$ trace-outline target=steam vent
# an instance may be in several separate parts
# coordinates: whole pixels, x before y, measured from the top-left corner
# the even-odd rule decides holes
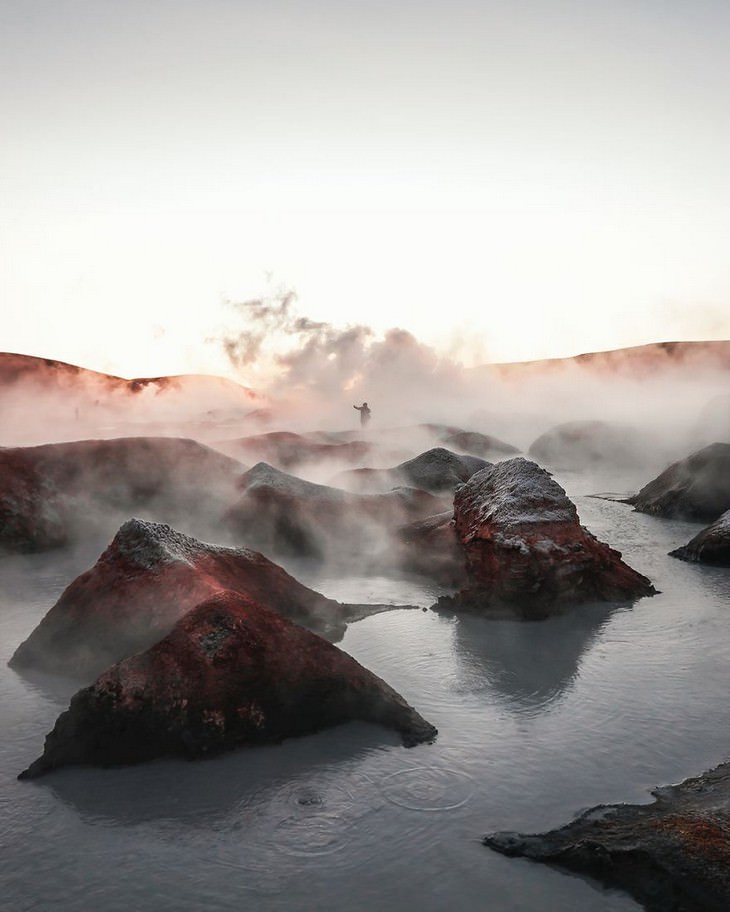
[[[77,693],[46,739],[44,753],[19,778],[34,778],[60,766],[132,764],[171,754],[196,759],[238,747],[273,742],[354,720],[380,724],[399,732],[406,747],[434,739],[437,733],[399,694],[337,647],[243,595],[226,590],[190,611],[164,639],[145,652],[112,666],[89,687]]]
[[[592,601],[626,601],[656,593],[650,581],[623,562],[619,553],[597,539],[580,524],[576,508],[560,485],[535,463],[518,456],[477,472],[456,493],[454,501],[455,534],[464,551],[468,584],[456,596],[438,601],[441,607],[521,617],[528,619],[549,616],[568,604]]]

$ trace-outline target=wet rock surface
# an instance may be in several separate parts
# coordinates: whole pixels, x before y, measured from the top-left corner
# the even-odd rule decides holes
[[[259,463],[241,478],[239,498],[226,513],[224,522],[238,540],[261,549],[267,554],[302,557],[319,560],[355,560],[362,563],[371,555],[388,555],[389,537],[400,525],[425,517],[443,507],[442,501],[427,492],[412,488],[400,487],[381,494],[357,494],[337,488],[313,483],[283,472],[265,463]]]
[[[91,686],[77,693],[46,739],[43,755],[21,774],[21,778],[34,778],[64,765],[112,765],[136,763],[162,756],[202,757],[239,747],[271,743],[353,720],[376,723],[398,731],[407,746],[435,739],[436,731],[389,686],[336,647],[241,593],[221,592],[189,612],[166,637],[144,653],[130,657],[106,670]]]
[[[714,443],[673,464],[625,502],[634,506],[637,511],[666,517],[711,522],[730,509],[730,443]]]
[[[730,510],[727,510],[720,518],[697,534],[685,545],[672,551],[670,555],[686,561],[703,563],[726,567],[730,567]]]
[[[105,440],[88,440],[31,447],[0,449],[0,550],[32,552],[67,543],[92,532],[116,528],[122,517],[143,509],[168,522],[184,520],[207,528],[230,501],[243,467],[240,463],[192,440],[160,437],[133,437]]]
[[[686,780],[679,785],[656,790],[654,803],[647,805],[612,805],[593,808],[562,828],[538,835],[526,835],[502,832],[485,836],[484,844],[503,854],[541,861],[596,878],[608,886],[620,887],[632,894],[650,912],[723,912],[730,907],[730,764],[726,763],[696,778]]]
[[[467,610],[527,618],[545,617],[570,604],[591,601],[626,601],[653,594],[655,590],[650,581],[623,562],[619,553],[597,539],[580,524],[576,509],[561,486],[534,462],[518,457],[478,472],[457,490],[454,500],[455,533],[464,553],[468,583],[456,596],[439,599],[439,607],[457,610]]]
[[[168,526],[134,519],[125,523],[94,566],[73,581],[25,642],[20,645],[9,662],[16,669],[31,668],[88,680],[112,663],[147,648],[169,632],[175,623],[197,604],[222,589],[235,590],[265,604],[291,620],[334,640],[343,636],[348,620],[385,610],[393,606],[343,605],[308,588],[260,553],[248,549],[220,547],[201,542]]]

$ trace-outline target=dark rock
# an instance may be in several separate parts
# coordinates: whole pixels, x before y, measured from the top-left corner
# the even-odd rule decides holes
[[[698,778],[686,780],[679,785],[654,791],[655,801],[649,805],[616,805],[593,808],[562,828],[539,835],[522,835],[514,833],[498,833],[485,836],[484,844],[505,855],[527,857],[596,878],[606,885],[626,889],[650,912],[725,912],[730,906],[730,764],[724,764]]]
[[[478,457],[492,461],[506,457],[510,457],[519,453],[519,449],[495,437],[476,432],[464,431],[457,431],[456,433],[448,434],[441,440],[447,447],[462,451]]]
[[[440,607],[532,618],[544,617],[569,604],[590,601],[625,601],[656,593],[650,581],[623,562],[620,553],[599,541],[580,524],[576,509],[561,486],[534,462],[517,457],[478,472],[457,490],[454,500],[455,531],[465,556],[468,585],[452,598],[439,600]]]
[[[232,497],[237,479],[244,470],[240,463],[192,440],[173,438],[134,437],[108,440],[89,440],[32,447],[0,449],[0,549],[21,552],[37,551],[69,542],[83,535],[115,528],[124,516],[144,509],[167,521],[200,522],[207,530],[209,521],[218,517]]]
[[[376,469],[364,468],[341,472],[336,479],[346,486],[362,491],[383,491],[395,485],[407,485],[434,493],[453,492],[458,485],[466,481],[476,472],[491,464],[478,457],[467,455],[459,455],[441,447],[427,450],[415,457],[388,469]]]
[[[558,425],[540,436],[530,446],[528,453],[534,459],[549,466],[567,469],[587,468],[595,464],[607,463],[613,466],[625,467],[645,463],[648,440],[634,428],[611,422],[595,420],[591,421],[574,421]]]
[[[174,624],[192,608],[221,589],[235,590],[263,603],[290,619],[332,640],[342,637],[349,619],[384,610],[385,606],[349,606],[333,601],[304,586],[257,551],[208,545],[166,526],[133,519],[125,523],[94,566],[72,582],[36,628],[10,659],[12,668],[33,668],[90,680],[110,664],[152,645],[171,630]]]
[[[241,593],[223,591],[194,608],[156,645],[109,668],[89,687],[77,693],[46,739],[44,753],[19,778],[33,778],[65,765],[112,765],[138,763],[157,757],[177,755],[195,759],[235,748],[275,742],[353,720],[376,723],[398,730],[407,746],[434,739],[436,732],[399,694],[341,650]]]
[[[626,502],[634,506],[637,511],[666,517],[711,522],[717,519],[730,508],[730,443],[714,443],[671,465]]]
[[[227,512],[223,520],[237,538],[268,553],[324,560],[357,560],[361,565],[369,556],[389,552],[388,534],[403,524],[428,515],[443,507],[441,500],[424,491],[400,487],[381,494],[357,494],[329,486],[316,484],[285,473],[264,463],[259,463],[243,476],[240,484],[242,492],[237,501]]]
[[[670,555],[689,562],[698,562],[726,567],[730,567],[730,510],[727,510],[720,518],[697,534],[688,544],[670,552]]]
[[[409,573],[425,576],[444,586],[455,588],[466,585],[467,581],[464,554],[456,534],[452,509],[403,526],[399,531],[401,568]]]

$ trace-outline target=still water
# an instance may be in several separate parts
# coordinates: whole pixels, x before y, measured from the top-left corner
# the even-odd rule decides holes
[[[597,802],[649,802],[649,788],[698,773],[727,758],[730,571],[687,565],[666,556],[669,550],[687,541],[700,526],[643,516],[622,505],[584,496],[601,487],[578,475],[558,477],[577,504],[583,523],[653,581],[662,594],[634,605],[583,608],[547,622],[517,623],[406,610],[382,614],[352,625],[339,645],[392,685],[440,730],[436,743],[405,750],[391,732],[359,723],[273,747],[239,752],[201,762],[167,761],[111,770],[67,769],[34,782],[18,782],[15,775],[40,753],[44,737],[76,688],[52,678],[27,679],[6,667],[7,660],[72,578],[98,557],[97,545],[71,553],[0,560],[0,908],[18,912],[241,910],[437,910],[456,909],[627,912],[640,907],[624,895],[538,864],[501,857],[479,844],[482,833],[504,829],[538,831],[558,825]],[[340,600],[432,604],[440,591],[401,580],[311,577],[303,581]]]

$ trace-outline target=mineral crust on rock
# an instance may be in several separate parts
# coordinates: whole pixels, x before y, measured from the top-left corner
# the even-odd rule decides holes
[[[612,805],[593,808],[562,828],[538,835],[525,835],[503,832],[484,837],[484,844],[503,854],[541,861],[592,877],[611,887],[621,887],[633,895],[650,912],[723,912],[730,908],[730,764],[726,763],[696,778],[685,780],[680,785],[654,790],[655,802],[648,805]]]
[[[637,511],[666,517],[711,522],[730,509],[730,443],[714,443],[671,465],[626,502],[634,506]]]
[[[520,456],[475,473],[456,493],[454,500],[455,532],[464,552],[468,585],[455,596],[439,600],[440,607],[497,613],[527,618],[545,617],[572,603],[592,601],[625,601],[656,593],[650,581],[623,562],[620,553],[599,541],[580,524],[576,508],[563,489],[544,469]]]
[[[223,588],[243,593],[331,640],[341,638],[350,617],[384,610],[385,606],[347,606],[327,598],[299,583],[283,569],[256,551],[206,544],[162,524],[132,519],[125,523],[93,567],[72,582],[25,642],[19,646],[9,663],[15,668],[32,668],[89,680],[112,663],[148,647],[167,634],[178,620],[199,603]]]
[[[697,562],[726,567],[730,567],[730,510],[728,510],[716,521],[701,531],[685,545],[672,551],[670,555],[689,562]]]
[[[247,596],[224,590],[189,612],[167,636],[144,653],[135,655],[109,668],[90,686],[77,693],[46,739],[43,755],[21,774],[21,778],[34,778],[64,765],[112,765],[137,763],[157,757],[177,755],[194,759],[239,747],[275,742],[353,720],[382,724],[399,732],[407,746],[434,739],[436,732],[399,694],[341,650]]]

